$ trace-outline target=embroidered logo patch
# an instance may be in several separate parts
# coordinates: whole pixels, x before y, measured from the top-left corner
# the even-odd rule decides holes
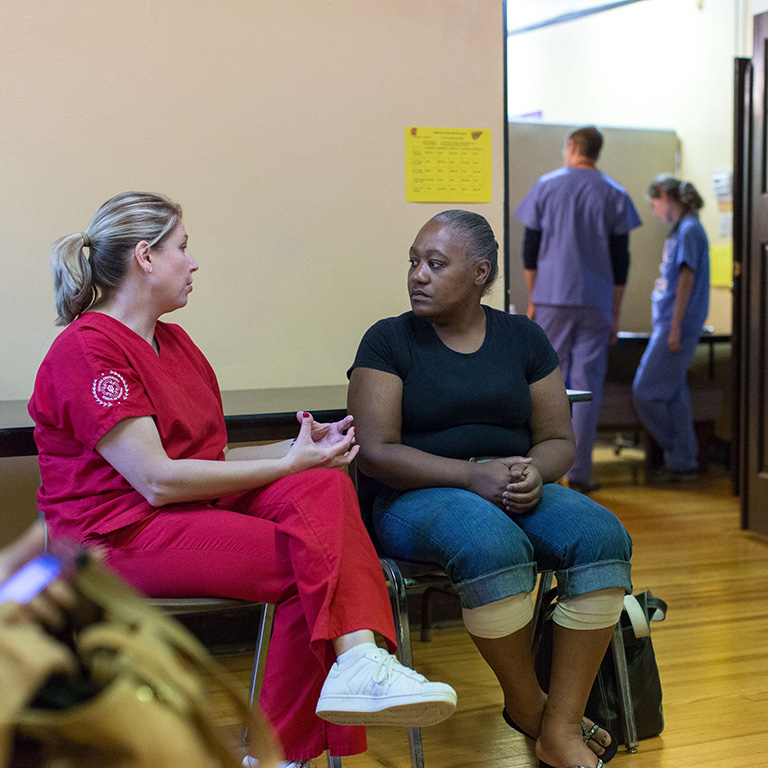
[[[127,383],[123,377],[114,370],[103,373],[94,380],[92,387],[93,396],[99,404],[106,407],[110,407],[117,404],[121,401],[126,400],[128,396],[129,390]]]

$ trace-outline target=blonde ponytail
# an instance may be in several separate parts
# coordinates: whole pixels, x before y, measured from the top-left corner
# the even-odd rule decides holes
[[[122,283],[133,248],[141,240],[147,241],[152,248],[161,249],[166,239],[181,221],[183,213],[180,206],[166,197],[155,193],[126,192],[113,197],[101,206],[85,231],[61,238],[53,243],[50,258],[51,268],[53,273],[58,325],[67,325],[96,304]]]
[[[53,273],[57,315],[56,325],[67,325],[88,309],[98,296],[98,290],[94,284],[90,262],[86,254],[83,233],[64,236],[53,243],[50,255],[51,268]]]

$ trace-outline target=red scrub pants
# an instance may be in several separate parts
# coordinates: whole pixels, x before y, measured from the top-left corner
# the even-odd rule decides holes
[[[160,597],[221,596],[275,603],[275,622],[259,705],[279,735],[287,760],[311,759],[325,751],[342,756],[366,751],[365,728],[333,725],[315,716],[315,707],[323,683],[335,658],[331,639],[363,628],[379,632],[394,649],[395,631],[383,575],[373,546],[362,522],[355,492],[347,475],[339,470],[317,469],[284,478],[267,486],[206,505],[180,504],[160,508],[148,519],[90,541],[107,547],[109,566],[146,595]]]

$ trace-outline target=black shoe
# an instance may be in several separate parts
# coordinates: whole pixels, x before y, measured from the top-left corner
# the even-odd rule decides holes
[[[533,736],[525,731],[519,726],[515,723],[506,711],[506,709],[503,709],[502,714],[504,720],[508,725],[519,733],[534,741],[535,742],[536,740]]]
[[[663,468],[656,471],[651,475],[650,480],[651,484],[685,483],[698,481],[699,477],[698,469],[691,469],[687,470]]]
[[[506,711],[506,709],[503,709],[502,714],[504,720],[508,725],[519,733],[536,742],[536,739],[530,734],[525,731],[515,723]],[[555,767],[548,764],[543,761],[539,760],[539,768],[553,768]],[[599,764],[597,768],[600,768]]]
[[[568,487],[584,494],[588,494],[598,490],[601,488],[601,483],[592,477],[591,477],[584,481],[568,480]]]

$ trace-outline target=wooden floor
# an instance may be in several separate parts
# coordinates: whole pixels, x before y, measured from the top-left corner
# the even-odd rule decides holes
[[[604,486],[593,498],[617,513],[634,539],[633,578],[636,593],[648,588],[669,603],[667,621],[654,625],[653,637],[663,685],[666,728],[661,737],[643,741],[634,756],[621,750],[611,763],[612,768],[768,767],[768,541],[739,530],[739,500],[730,495],[730,480],[716,470],[696,484],[654,488],[634,483],[630,469],[633,459],[630,452],[620,460],[597,464],[597,473]],[[458,691],[459,705],[456,714],[444,723],[423,730],[426,768],[524,768],[537,766],[528,742],[505,726],[500,716],[501,696],[498,686],[461,627],[436,630],[432,643],[412,642],[416,668],[429,677],[451,683]],[[368,753],[343,759],[344,768],[379,766],[406,768],[410,765],[405,729],[370,728]],[[251,658],[247,653],[222,659],[247,687]],[[234,732],[224,717],[220,726]],[[325,757],[318,760],[318,768],[325,768]]]

